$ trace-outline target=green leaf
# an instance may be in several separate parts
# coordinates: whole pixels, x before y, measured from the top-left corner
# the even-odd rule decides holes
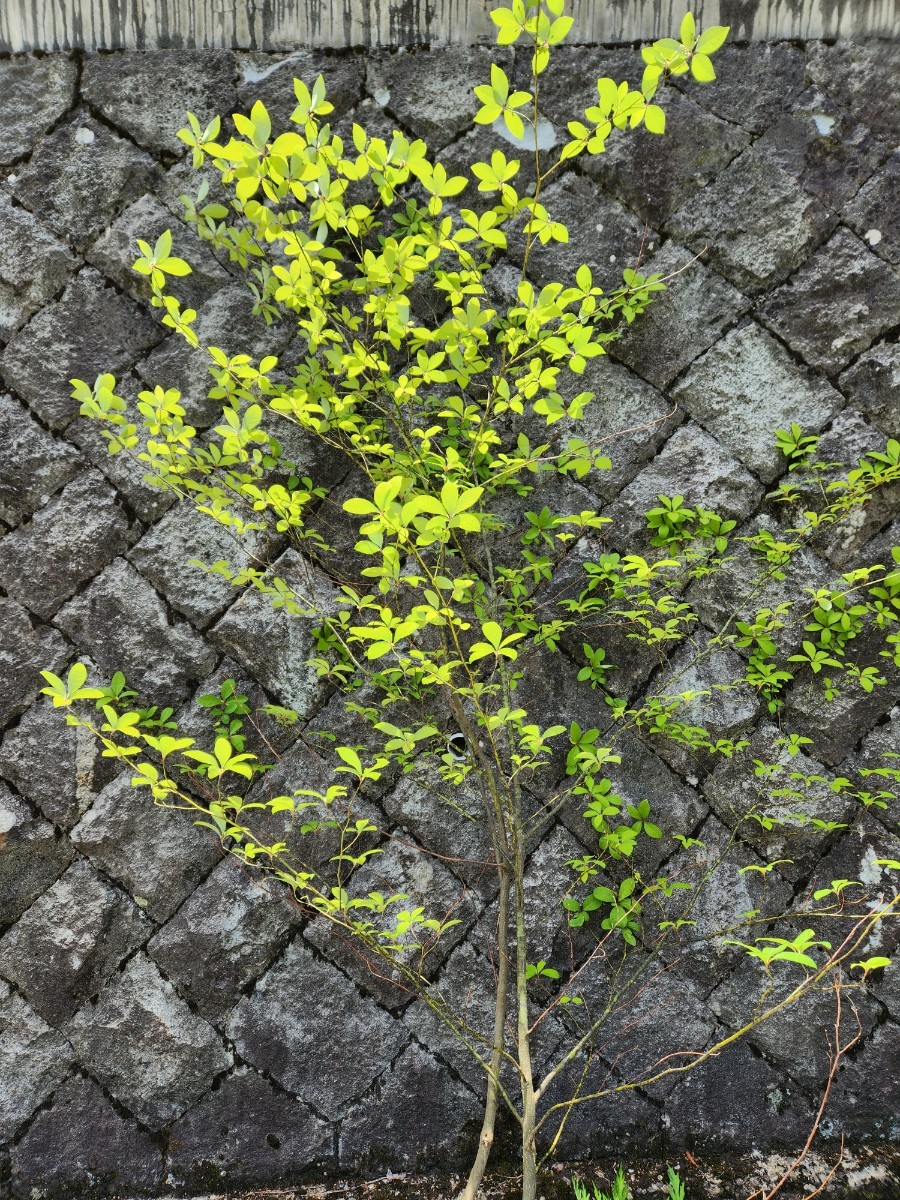
[[[706,54],[696,53],[691,60],[691,71],[695,79],[699,82],[712,82],[717,78],[710,58]]]
[[[720,48],[724,43],[730,30],[728,26],[712,26],[701,34],[696,47],[697,52],[706,55],[710,55]]]
[[[656,105],[651,104],[646,107],[644,115],[644,122],[648,132],[660,135],[665,132],[666,122],[666,118],[664,110],[660,107]]]
[[[693,15],[690,11],[685,14],[682,20],[680,28],[680,40],[682,44],[686,49],[692,49],[696,38],[696,27]]]

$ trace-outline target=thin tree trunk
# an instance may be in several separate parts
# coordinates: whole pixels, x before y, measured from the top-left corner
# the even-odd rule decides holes
[[[499,1095],[499,1079],[505,1030],[507,992],[509,984],[508,924],[509,918],[509,872],[504,867],[500,872],[500,888],[498,922],[498,960],[492,1050],[483,1121],[476,1158],[471,1168],[466,1186],[459,1200],[475,1200],[485,1172],[494,1141]]]
[[[517,804],[515,839],[515,870],[516,972],[518,1062],[521,1084],[522,1106],[522,1200],[537,1200],[536,1099],[531,1062],[529,1020],[527,989],[527,950],[525,920],[525,896],[524,892],[525,850],[522,835],[521,812]]]

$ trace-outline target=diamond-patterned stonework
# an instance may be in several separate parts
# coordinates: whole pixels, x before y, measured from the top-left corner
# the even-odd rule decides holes
[[[357,529],[340,505],[362,485],[341,456],[282,419],[274,427],[286,459],[331,491],[313,518],[334,551],[313,561],[272,537],[241,558],[225,530],[147,482],[137,456],[109,455],[96,424],[78,414],[68,379],[113,371],[130,406],[144,387],[176,388],[197,430],[219,423],[208,361],[163,327],[132,264],[136,238],[153,241],[166,227],[194,272],[175,283],[203,342],[292,369],[304,352],[290,322],[264,324],[236,266],[193,237],[178,197],[200,185],[178,131],[188,108],[202,121],[267,102],[277,131],[296,107],[292,76],[326,77],[336,133],[350,145],[354,121],[389,140],[395,127],[442,147],[451,175],[509,145],[489,127],[471,127],[472,86],[484,77],[488,49],[271,54],[182,50],[0,57],[0,1199],[137,1196],[290,1186],[340,1173],[465,1167],[477,1137],[484,1072],[427,1006],[372,971],[278,890],[241,869],[184,814],[164,811],[40,694],[42,668],[60,673],[79,658],[100,678],[121,668],[147,704],[171,705],[187,733],[208,740],[214,721],[195,701],[232,676],[257,713],[247,747],[278,765],[246,790],[251,802],[335,782],[322,731],[373,749],[372,734],[312,670],[307,625],[186,560],[253,565],[333,604],[337,585],[371,563],[353,551]],[[533,246],[528,267],[537,283],[571,276],[583,261],[608,290],[628,266],[665,275],[668,290],[580,378],[560,376],[563,393],[594,392],[580,427],[525,415],[509,425],[536,445],[584,433],[613,463],[581,480],[540,477],[533,497],[512,500],[505,515],[517,526],[525,509],[600,510],[612,523],[574,540],[541,605],[580,591],[584,563],[609,550],[641,553],[649,538],[642,515],[664,492],[737,520],[736,535],[786,537],[793,518],[765,497],[787,475],[772,433],[795,422],[819,434],[825,460],[854,459],[900,436],[897,187],[896,48],[889,41],[725,46],[713,86],[679,76],[660,91],[670,122],[665,137],[613,135],[606,153],[555,173],[540,199],[570,230],[569,243]],[[802,683],[789,688],[780,726],[813,740],[781,763],[824,780],[799,799],[759,785],[761,805],[814,817],[787,851],[782,829],[737,821],[746,776],[727,758],[693,754],[646,732],[625,734],[608,774],[616,791],[682,840],[641,840],[629,865],[692,882],[724,853],[728,869],[691,909],[667,944],[663,974],[642,975],[611,1018],[600,1053],[573,1064],[558,1087],[625,1081],[665,1055],[706,1045],[745,1017],[747,970],[726,931],[748,911],[802,913],[804,889],[840,877],[888,887],[883,859],[900,859],[900,800],[859,812],[829,784],[900,749],[900,674],[867,643],[854,648],[888,679],[870,694],[848,688],[827,707]],[[804,1010],[697,1071],[576,1109],[557,1148],[560,1159],[612,1155],[800,1148],[819,1102],[829,1016],[821,1005]],[[474,790],[443,788],[419,769],[381,777],[354,804],[379,830],[360,845],[381,850],[360,882],[385,891],[396,867],[416,904],[429,894],[462,922],[428,968],[433,990],[461,1007],[478,1034],[490,1037],[496,892]],[[867,562],[888,562],[900,535],[897,489],[876,495],[858,519],[822,533],[797,570],[748,589],[751,548],[733,541],[726,569],[691,586],[703,661],[678,687],[712,691],[718,735],[751,738],[751,753],[775,755],[777,730],[755,692],[730,687],[742,664],[709,640],[728,615],[744,620]],[[652,696],[661,657],[600,612],[563,633],[560,654],[537,653],[515,696],[541,724],[610,725],[607,697]],[[861,1142],[897,1137],[900,989],[890,971],[874,973],[857,995],[863,1039],[835,1083],[828,1114],[833,1132]],[[572,879],[563,862],[597,850],[580,795],[537,820],[528,848],[529,944],[564,976],[589,950],[558,904]],[[595,100],[598,75],[634,79],[641,66],[631,46],[562,48],[540,92],[557,148],[570,119]],[[267,831],[322,869],[340,848],[334,829],[310,839],[298,814],[268,814]],[[515,296],[525,240],[515,229],[485,278],[493,303]],[[615,669],[596,691],[569,681],[585,642],[604,646]],[[567,778],[561,747],[545,780],[530,781],[523,801],[535,812]],[[559,1005],[536,1041],[539,1070],[572,1030]],[[603,997],[608,981],[600,970],[580,977],[587,1008]],[[529,55],[502,50],[509,77],[525,87]],[[283,727],[261,709],[270,702],[299,709],[301,722]],[[446,307],[415,293],[415,314],[438,321]],[[866,953],[893,953],[897,935],[889,930]],[[522,154],[519,192],[534,182],[534,162]],[[549,1000],[562,985],[543,979],[530,985]],[[799,635],[789,626],[775,634],[780,651]],[[206,171],[212,201],[224,197],[216,173]]]

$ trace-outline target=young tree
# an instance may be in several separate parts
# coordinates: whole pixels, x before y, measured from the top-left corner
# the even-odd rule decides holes
[[[499,127],[523,152],[511,159],[499,148],[458,177],[397,131],[389,143],[354,125],[351,147],[329,127],[325,81],[297,82],[293,129],[274,135],[264,106],[234,117],[236,135],[220,143],[220,120],[182,130],[197,169],[211,163],[232,195],[228,205],[210,200],[206,182],[186,210],[200,237],[248,273],[259,313],[297,328],[303,354],[289,364],[199,347],[193,319],[167,286],[190,271],[165,233],[137,259],[165,323],[209,356],[223,421],[204,437],[188,424],[177,390],[145,390],[133,415],[110,375],[73,385],[83,413],[103,424],[111,453],[134,455],[154,484],[192,502],[242,543],[270,531],[290,541],[284,572],[218,562],[205,568],[259,593],[311,630],[310,679],[345,695],[352,734],[320,730],[321,776],[289,794],[272,795],[264,763],[246,750],[247,703],[230,681],[205,701],[217,725],[206,749],[154,710],[138,710],[122,676],[98,687],[81,663],[45,689],[71,722],[90,729],[161,806],[188,810],[238,859],[272,875],[310,916],[331,926],[386,985],[416,994],[482,1066],[486,1088],[482,1132],[463,1196],[473,1200],[487,1166],[501,1105],[521,1128],[522,1200],[535,1200],[540,1156],[552,1154],[577,1106],[617,1091],[670,1083],[806,995],[827,989],[846,999],[888,960],[865,953],[874,929],[896,911],[897,895],[872,898],[857,881],[835,880],[794,900],[769,879],[794,839],[807,858],[814,839],[843,826],[833,809],[886,804],[900,773],[891,763],[864,771],[876,781],[836,779],[803,754],[808,740],[780,724],[786,691],[819,684],[823,703],[850,689],[875,690],[900,660],[900,554],[825,582],[805,575],[806,550],[900,475],[900,444],[844,470],[817,458],[817,441],[795,426],[776,435],[792,475],[773,495],[785,519],[737,537],[734,520],[663,494],[639,531],[609,529],[578,482],[610,466],[602,423],[583,420],[604,401],[577,387],[588,363],[671,282],[633,269],[606,295],[583,264],[573,278],[536,287],[529,275],[534,252],[567,241],[567,229],[543,204],[545,184],[568,160],[597,153],[638,126],[665,133],[659,89],[672,74],[710,82],[724,27],[698,33],[689,13],[675,38],[645,48],[641,86],[606,78],[556,157],[540,149],[540,91],[553,51],[571,27],[560,0],[516,0],[492,13],[501,46],[530,43],[530,78],[520,90],[499,65],[476,91],[478,124]],[[433,978],[468,902],[382,891],[374,865],[388,847],[373,800],[406,775],[422,813],[414,853],[452,859],[486,904],[493,940],[492,1019],[485,1028],[442,995]],[[741,949],[761,966],[741,1029],[715,1042],[659,1056],[645,1030],[646,1055],[613,1077],[597,1074],[598,1050],[629,1008],[676,961],[698,964]],[[735,859],[736,832],[706,847],[663,797],[635,797],[630,781],[647,741],[704,775],[715,767],[759,860]],[[329,545],[320,517],[326,494],[290,457],[291,426],[345,457],[358,484],[339,506],[355,526],[353,553]],[[530,850],[559,815],[582,822],[590,848],[558,864],[567,881],[556,897],[531,889]],[[704,898],[720,876],[744,886],[751,908],[724,925]],[[641,655],[659,663],[648,691],[635,701],[614,675]],[[518,239],[522,274],[505,297],[489,270],[511,238]],[[535,712],[542,682],[564,678],[563,721],[542,726]],[[719,620],[697,621],[711,585],[729,596]],[[750,741],[741,732],[761,701],[772,721]],[[308,715],[269,704],[267,716],[289,724]],[[588,707],[597,723],[583,726],[572,714]],[[732,699],[745,716],[722,715]],[[471,208],[457,203],[475,185]]]

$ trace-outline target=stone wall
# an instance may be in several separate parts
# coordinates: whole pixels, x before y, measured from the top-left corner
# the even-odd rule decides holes
[[[186,283],[201,335],[232,351],[291,353],[290,331],[253,320],[244,286],[179,224],[179,198],[192,180],[175,134],[183,110],[230,113],[261,96],[280,120],[291,110],[291,75],[325,73],[338,120],[426,135],[456,167],[489,143],[469,122],[472,75],[488,52],[268,56],[223,52],[24,57],[0,60],[0,1111],[0,1195],[32,1200],[57,1192],[127,1195],[288,1183],[309,1171],[454,1166],[466,1157],[478,1111],[476,1074],[424,1009],[358,969],[345,950],[221,855],[203,833],[156,809],[39,697],[39,669],[88,658],[105,674],[121,667],[149,699],[185,705],[232,675],[253,700],[289,703],[320,724],[344,721],[333,698],[300,687],[307,646],[266,608],[187,565],[188,557],[223,558],[229,549],[183,505],[150,489],[125,457],[112,457],[69,397],[68,379],[114,370],[131,396],[146,383],[182,387],[194,425],[213,422],[205,372],[160,326],[128,264],[133,239],[169,228],[196,271]],[[679,86],[667,95],[672,131],[648,149],[641,134],[559,177],[546,198],[573,233],[558,257],[564,270],[586,261],[604,282],[643,252],[651,268],[669,272],[705,251],[642,322],[587,373],[606,432],[656,423],[613,444],[613,471],[584,480],[585,498],[627,527],[659,492],[681,493],[749,526],[774,519],[763,497],[784,467],[771,448],[771,431],[794,420],[824,433],[823,454],[843,460],[900,437],[897,112],[886,81],[897,56],[889,46],[809,43],[724,49],[716,87]],[[665,1094],[636,1092],[572,1121],[561,1156],[724,1154],[802,1145],[823,1078],[828,1016],[813,1002]],[[900,1001],[895,975],[873,985],[860,1007],[864,1043],[839,1076],[826,1127],[826,1151],[845,1132],[852,1152],[897,1138]],[[825,772],[844,773],[900,742],[897,674],[886,687],[819,713],[793,695],[787,716]],[[745,968],[725,956],[689,975],[677,966],[659,982],[653,1000],[653,1052],[663,1054],[675,1026],[699,1046],[741,1018]],[[648,797],[666,820],[716,846],[729,834],[729,765],[706,777],[641,747],[639,776],[621,785]],[[840,813],[848,826],[766,880],[790,904],[814,873],[878,883],[874,857],[900,858],[896,809]],[[441,985],[460,996],[484,975],[483,888],[451,863],[409,883],[462,908],[457,941],[441,967]],[[900,541],[897,496],[876,502],[811,564],[822,580]],[[627,72],[633,51],[572,49],[544,94],[548,117],[561,127],[601,73]],[[409,780],[375,798],[396,871],[412,875],[402,846],[429,833]],[[584,823],[568,818],[547,832],[531,856],[530,885],[554,894],[557,863],[579,851]],[[272,728],[280,790],[309,779],[310,752],[301,735]],[[598,694],[559,695],[550,669],[533,699],[590,724]],[[640,696],[652,664],[627,653],[616,681],[622,694]],[[714,916],[753,907],[759,874],[748,873]],[[340,491],[343,467],[303,447],[317,480]],[[733,715],[732,725],[770,737],[756,703]],[[741,838],[738,861],[759,866],[766,847]],[[560,935],[558,908],[548,903],[550,926],[534,933],[548,943]],[[300,569],[289,551],[278,571]],[[717,597],[700,610],[714,623]]]

